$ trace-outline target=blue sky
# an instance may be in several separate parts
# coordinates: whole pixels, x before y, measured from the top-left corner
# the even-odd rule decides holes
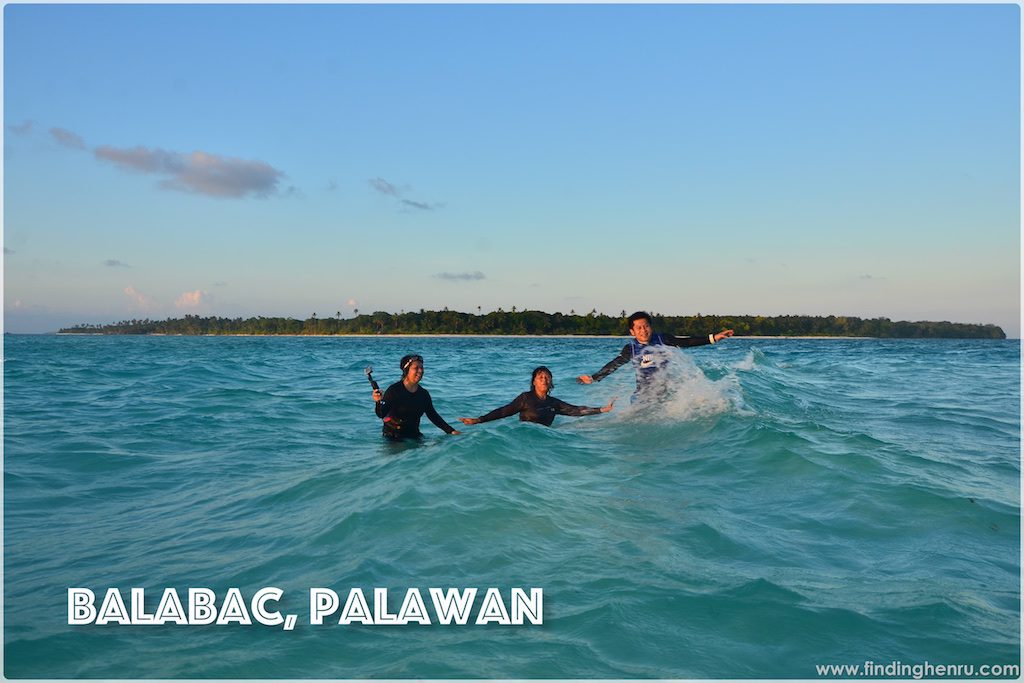
[[[4,307],[7,332],[44,332],[75,323],[202,314],[320,316],[379,310],[532,308],[552,312],[650,309],[663,314],[829,314],[998,324],[1014,338],[1020,333],[1020,8],[1016,5],[391,5],[106,5],[4,6]]]

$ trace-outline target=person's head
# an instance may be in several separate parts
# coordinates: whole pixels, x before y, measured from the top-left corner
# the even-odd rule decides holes
[[[423,374],[423,357],[417,354],[412,354],[401,357],[400,365],[403,380],[408,379],[418,382]]]
[[[645,311],[637,311],[628,317],[628,329],[630,334],[636,338],[638,342],[645,344],[650,341],[653,331],[651,320],[651,316]]]
[[[537,393],[546,393],[554,387],[552,372],[546,366],[541,366],[534,369],[531,378],[531,388]]]

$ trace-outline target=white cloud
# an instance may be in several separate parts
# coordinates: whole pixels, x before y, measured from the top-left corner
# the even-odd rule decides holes
[[[155,305],[152,299],[137,290],[132,286],[128,286],[123,291],[133,302],[137,307],[143,310],[150,310]]]
[[[175,303],[176,308],[181,309],[194,309],[199,307],[204,301],[206,293],[201,290],[196,290],[192,292],[185,292],[179,296]]]

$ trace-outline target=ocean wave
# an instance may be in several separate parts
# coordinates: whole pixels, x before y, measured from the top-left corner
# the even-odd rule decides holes
[[[573,377],[608,360],[622,345],[608,340],[446,340],[12,338],[5,367],[5,673],[13,677],[333,677],[420,676],[729,678],[812,677],[814,662],[921,656],[1012,662],[1019,649],[1020,506],[1019,345],[994,343],[744,340],[669,354],[658,402],[630,405],[635,379],[627,367],[594,386],[577,385]],[[292,634],[264,627],[67,627],[63,594],[72,585],[102,587],[284,586],[292,609],[301,610],[306,588],[449,586],[544,587],[545,624],[525,627],[300,627]],[[429,359],[425,383],[446,420],[490,411],[525,389],[531,368],[545,363],[555,371],[557,396],[575,404],[598,405],[620,396],[611,414],[558,419],[551,428],[510,419],[465,428],[450,437],[423,420],[424,440],[403,445],[383,442],[363,368],[372,362],[383,387],[397,380],[397,359],[412,349]]]

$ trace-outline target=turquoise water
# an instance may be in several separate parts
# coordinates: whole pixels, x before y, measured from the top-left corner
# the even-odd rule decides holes
[[[14,337],[4,339],[4,672],[8,677],[189,678],[547,677],[572,678],[814,678],[816,663],[1016,664],[1020,661],[1020,361],[1017,341],[734,340],[672,354],[673,395],[656,410],[629,406],[633,380],[629,367],[590,387],[575,384],[576,374],[593,373],[622,347],[616,339],[391,338]],[[330,587],[345,600],[350,588],[390,587],[393,612],[408,588],[455,587],[543,588],[543,625],[367,625],[309,624],[307,590]],[[67,588],[88,587],[101,599],[107,588],[145,588],[151,613],[165,588],[239,589],[246,598],[265,585],[283,589],[279,610],[299,616],[294,630],[258,625],[68,625]],[[413,350],[426,356],[425,380],[440,413],[464,433],[449,437],[424,420],[425,441],[408,447],[382,443],[363,368],[371,363],[383,387],[398,379],[398,358]],[[553,428],[507,420],[464,428],[455,418],[481,415],[527,389],[531,368],[543,363],[554,371],[556,397],[598,407],[617,394],[616,410],[604,416],[557,419]]]

